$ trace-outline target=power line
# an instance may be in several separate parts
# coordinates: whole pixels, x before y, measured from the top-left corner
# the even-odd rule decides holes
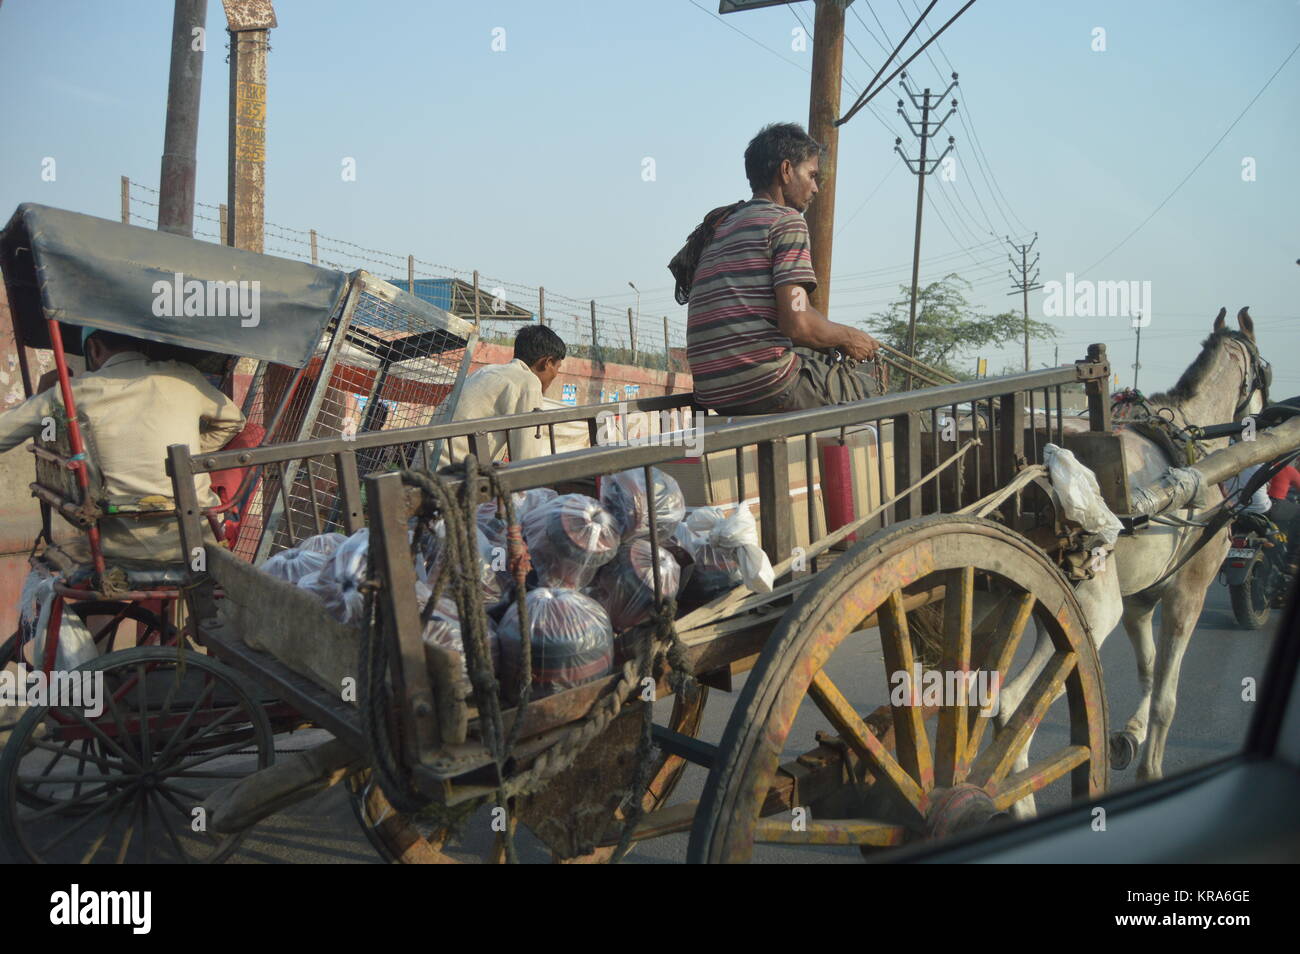
[[[1080,274],[1086,274],[1090,272],[1122,247],[1160,212],[1213,153],[1268,88],[1276,77],[1300,49],[1300,42],[1291,51],[1256,94],[1203,156],[1151,213],[1122,240],[1099,259],[1087,268]]]

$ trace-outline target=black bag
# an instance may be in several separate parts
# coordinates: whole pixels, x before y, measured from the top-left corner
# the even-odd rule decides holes
[[[742,200],[727,206],[719,207],[712,210],[705,216],[703,222],[692,231],[685,244],[668,263],[668,268],[676,280],[675,297],[678,304],[684,305],[688,303],[694,275],[704,250],[712,239],[719,224],[748,200]]]

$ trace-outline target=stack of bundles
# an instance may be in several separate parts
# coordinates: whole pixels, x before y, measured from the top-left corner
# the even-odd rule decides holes
[[[504,544],[496,545],[479,525],[476,529],[476,547],[478,554],[478,572],[484,603],[489,612],[497,612],[511,598],[513,587],[506,565]],[[418,560],[415,567],[417,578],[431,588],[435,586],[443,567],[443,557],[446,545],[444,524],[438,519],[433,532],[425,535],[422,558]],[[444,585],[444,593],[450,592]]]
[[[522,531],[540,585],[549,588],[578,589],[589,584],[599,568],[613,558],[619,545],[619,532],[612,515],[594,499],[580,494],[561,495],[530,510],[521,521]]]
[[[729,516],[719,507],[701,507],[693,509],[683,525],[678,528],[676,539],[690,554],[694,562],[694,572],[683,588],[683,598],[693,602],[705,602],[743,583],[754,593],[770,593],[774,580],[773,569],[766,553],[760,547],[756,524],[749,509],[742,506]]]
[[[308,573],[298,580],[298,586],[310,592],[322,601],[330,613],[342,623],[361,622],[364,616],[365,600],[360,588],[366,578],[369,553],[368,529],[363,528],[344,540],[327,559],[319,571]]]
[[[304,576],[320,572],[337,549],[347,538],[341,533],[326,533],[307,538],[295,547],[281,551],[267,559],[261,569],[269,575],[297,585]]]
[[[426,644],[437,645],[457,653],[460,657],[461,673],[468,680],[468,673],[465,658],[463,641],[457,606],[453,599],[445,596],[440,598],[433,609],[422,633],[422,639]],[[487,639],[493,671],[500,672],[500,645],[492,620],[487,617]],[[417,597],[422,608],[432,593],[427,588],[417,582]]]
[[[575,590],[540,587],[527,593],[526,604],[531,644],[532,698],[541,698],[608,675],[613,669],[614,643],[610,621],[604,609],[592,599]],[[512,603],[498,626],[502,667],[500,682],[508,701],[514,702],[519,683],[522,645],[517,606]]]
[[[476,514],[477,524],[494,546],[506,547],[507,542],[507,527],[504,515],[499,515],[497,502],[489,501],[479,505]],[[550,488],[536,488],[520,493],[512,494],[516,519],[521,521],[529,511],[557,497],[557,492]]]
[[[615,519],[624,542],[638,535],[649,535],[650,526],[644,470],[638,468],[611,475],[602,481],[599,500]],[[661,542],[670,539],[685,515],[686,506],[683,494],[674,478],[656,468],[651,468],[657,537]]]
[[[633,654],[632,647],[624,645],[621,635],[633,627],[652,618],[656,610],[655,597],[652,544],[648,537],[637,537],[621,546],[613,561],[601,568],[590,590],[591,594],[607,611],[614,630],[620,637],[616,642],[616,663],[620,664]],[[677,595],[680,579],[679,563],[665,545],[658,548],[660,583],[664,599],[672,599]]]

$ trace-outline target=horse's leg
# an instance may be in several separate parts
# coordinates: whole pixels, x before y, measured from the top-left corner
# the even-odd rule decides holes
[[[1227,544],[1226,537],[1221,546],[1207,545],[1174,577],[1164,596],[1159,641],[1155,660],[1153,692],[1150,713],[1150,735],[1139,765],[1137,776],[1139,782],[1162,777],[1162,766],[1166,742],[1176,709],[1176,696],[1182,659],[1200,616],[1208,588],[1224,558]]]
[[[1155,645],[1152,626],[1153,614],[1160,600],[1135,596],[1125,601],[1122,621],[1135,653],[1140,694],[1138,706],[1121,732],[1113,734],[1110,743],[1112,768],[1119,770],[1128,768],[1140,751],[1146,738],[1152,695],[1155,658]]]
[[[1035,644],[1030,656],[1020,671],[1000,691],[998,698],[998,711],[994,718],[995,730],[1001,731],[1014,713],[1032,684],[1041,672],[1055,650],[1047,633],[1034,620]],[[1011,806],[1010,813],[1014,818],[1025,819],[1034,817],[1037,811],[1032,793]],[[1014,773],[1027,769],[1029,764],[1029,753],[1033,743],[1032,732],[1010,771]]]

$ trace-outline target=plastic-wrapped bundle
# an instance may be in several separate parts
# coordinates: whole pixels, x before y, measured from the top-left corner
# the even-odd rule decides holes
[[[261,570],[271,576],[298,585],[305,576],[319,573],[331,559],[331,554],[297,548],[291,548],[272,555],[263,563]]]
[[[476,520],[479,527],[494,545],[506,546],[507,526],[505,518],[498,515],[498,505],[496,501],[488,501],[479,505],[476,512]],[[513,494],[516,519],[521,521],[528,512],[554,499],[559,495],[552,488],[535,488],[527,491]]]
[[[600,501],[613,516],[625,541],[637,535],[649,535],[649,513],[646,501],[645,477],[643,469],[637,468],[611,475],[601,481]],[[686,508],[684,497],[675,479],[657,468],[651,468],[657,537],[661,541],[671,538],[684,517]]]
[[[604,609],[592,599],[574,590],[542,587],[529,592],[526,597],[531,642],[532,696],[539,698],[586,683],[609,674],[613,666],[614,642],[610,621]],[[500,684],[509,698],[518,688],[522,646],[517,607],[512,604],[498,626],[502,667]]]
[[[592,595],[607,610],[614,632],[621,633],[652,617],[655,609],[654,573],[651,541],[645,537],[638,537],[622,546],[613,560],[599,570],[591,589]],[[665,600],[677,596],[680,575],[678,563],[669,550],[662,544],[659,548],[659,569],[661,587]]]
[[[330,613],[341,622],[358,622],[363,618],[365,601],[360,588],[366,577],[369,551],[368,528],[363,528],[345,540],[327,561],[322,569],[314,573],[309,573],[299,579],[298,586],[310,592],[322,601]]]
[[[686,544],[696,562],[696,575],[703,573],[705,580],[691,580],[692,595],[696,588],[711,580],[718,585],[722,584],[721,570],[734,564],[740,575],[736,582],[743,582],[754,593],[771,592],[774,580],[774,572],[769,558],[760,546],[756,523],[750,510],[742,505],[729,515],[719,507],[696,507],[686,520],[691,542]],[[709,548],[701,559],[701,553],[705,547]]]
[[[619,533],[613,517],[595,499],[579,494],[562,495],[532,509],[521,521],[523,533],[540,586],[578,589],[588,584],[600,567],[612,559],[619,545]]]
[[[457,653],[460,657],[461,673],[468,680],[468,674],[461,628],[456,603],[447,597],[443,597],[439,600],[422,633],[423,641],[427,644],[437,645]],[[494,672],[500,672],[500,644],[492,620],[487,617],[487,641]],[[429,595],[426,589],[421,600],[421,607]]]
[[[690,578],[682,588],[681,594],[683,598],[692,602],[706,602],[743,584],[744,576],[734,550],[709,543],[706,538],[698,538],[693,549],[687,547],[694,561],[694,570]]]
[[[349,538],[345,535],[337,532],[328,532],[309,537],[300,542],[296,548],[301,551],[331,555]]]
[[[497,544],[487,535],[480,524],[476,527],[476,545],[479,556],[479,577],[485,605],[492,611],[499,609],[510,596],[513,588],[513,583],[506,567],[504,543]],[[424,559],[418,559],[415,567],[418,580],[432,587],[440,575],[446,544],[444,525],[440,519],[435,525],[434,532],[426,534],[424,544]]]

